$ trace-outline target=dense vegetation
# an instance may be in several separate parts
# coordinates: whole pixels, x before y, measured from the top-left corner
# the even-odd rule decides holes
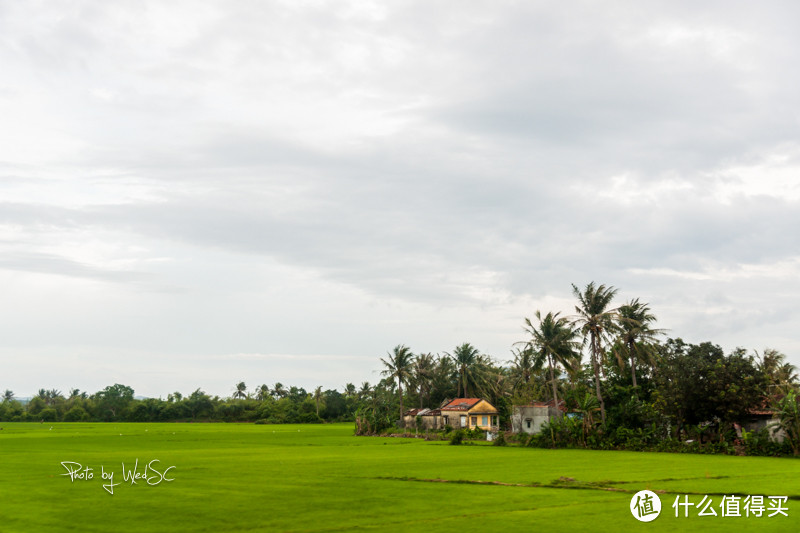
[[[541,401],[559,405],[572,416],[555,417],[536,438],[525,438],[528,445],[546,447],[582,447],[615,449],[688,451],[780,455],[800,452],[800,410],[798,406],[798,376],[794,366],[787,362],[785,355],[773,349],[750,353],[740,347],[727,354],[717,345],[707,342],[692,345],[679,338],[663,339],[665,331],[656,327],[656,318],[648,305],[636,298],[616,307],[612,306],[618,289],[590,283],[582,290],[572,287],[577,303],[574,316],[536,312],[534,321],[526,317],[523,327],[529,337],[516,344],[511,366],[502,366],[467,343],[456,348],[452,354],[414,356],[406,346],[399,346],[383,361],[387,378],[398,385],[393,388],[406,404],[438,406],[440,400],[458,395],[485,397],[497,407],[507,428],[511,405]],[[382,401],[362,407],[357,425],[358,433],[380,432],[398,418],[395,410],[400,403],[388,394]],[[787,437],[782,445],[773,441],[774,431],[747,432],[742,426],[757,413],[775,413]]]
[[[409,347],[400,344],[380,360],[384,378],[377,385],[347,383],[341,391],[318,388],[310,392],[301,387],[263,384],[250,391],[241,381],[230,398],[212,397],[199,389],[187,395],[175,392],[162,399],[135,399],[132,388],[117,383],[91,395],[73,388],[67,396],[56,390],[42,390],[26,404],[16,400],[12,391],[6,390],[0,408],[0,421],[251,421],[265,423],[305,423],[355,420],[359,434],[374,434],[396,425],[407,407],[438,407],[444,400],[456,397],[483,397],[498,408],[502,427],[509,428],[512,405],[549,400],[578,416],[556,418],[531,445],[556,447],[571,446],[602,448],[654,449],[673,448],[689,440],[694,448],[734,453],[744,446],[752,453],[778,454],[787,452],[800,453],[800,410],[797,403],[798,377],[794,367],[777,350],[749,353],[740,347],[728,354],[710,342],[689,345],[679,338],[663,340],[664,331],[656,327],[656,317],[647,304],[634,299],[614,308],[617,289],[591,283],[582,290],[572,285],[577,304],[573,316],[536,311],[534,320],[525,318],[522,327],[527,336],[512,348],[514,360],[505,365],[466,342],[448,353],[413,353]],[[745,422],[754,410],[774,409],[788,438],[784,447],[770,443],[769,435],[737,432],[736,425]]]

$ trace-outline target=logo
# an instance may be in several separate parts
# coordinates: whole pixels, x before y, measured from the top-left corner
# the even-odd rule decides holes
[[[654,520],[659,516],[661,509],[661,502],[658,496],[654,492],[647,490],[643,490],[636,493],[632,498],[630,504],[630,508],[631,512],[636,519],[642,522],[649,522]]]

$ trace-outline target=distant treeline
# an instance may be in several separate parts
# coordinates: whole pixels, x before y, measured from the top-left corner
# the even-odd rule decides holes
[[[132,388],[117,383],[91,395],[74,388],[67,396],[56,390],[42,390],[25,405],[15,400],[13,392],[7,389],[0,407],[0,421],[205,421],[281,423],[309,423],[327,421],[357,421],[357,433],[376,434],[398,425],[409,407],[438,407],[446,400],[464,396],[484,398],[498,408],[500,427],[509,430],[513,405],[549,402],[572,416],[555,416],[535,445],[602,448],[655,449],[666,444],[680,446],[687,441],[735,451],[749,440],[763,442],[763,454],[782,453],[770,444],[780,429],[793,454],[800,455],[800,382],[796,368],[778,350],[766,349],[760,353],[738,348],[726,354],[716,343],[689,344],[678,338],[664,339],[665,330],[656,327],[656,318],[648,304],[635,298],[615,307],[616,288],[590,283],[583,289],[571,286],[576,305],[574,315],[536,311],[534,320],[525,317],[519,331],[525,336],[512,347],[513,360],[505,364],[465,342],[448,353],[415,352],[401,343],[379,360],[384,378],[376,385],[347,383],[342,390],[305,389],[276,383],[248,390],[244,382],[236,383],[231,398],[212,397],[199,389],[186,396],[176,392],[163,399],[135,399]],[[747,430],[760,416],[762,430]]]
[[[45,422],[66,421],[128,421],[133,422],[200,421],[286,423],[311,423],[327,421],[350,421],[362,398],[352,385],[344,393],[334,390],[324,390],[320,387],[310,393],[302,388],[292,386],[287,388],[277,382],[273,388],[263,385],[253,393],[248,393],[245,383],[236,384],[236,392],[229,398],[212,397],[199,389],[185,396],[177,392],[168,395],[166,399],[135,399],[133,388],[116,383],[92,395],[73,388],[67,396],[58,390],[39,390],[38,394],[25,404],[15,399],[13,391],[6,390],[0,408],[0,420]]]

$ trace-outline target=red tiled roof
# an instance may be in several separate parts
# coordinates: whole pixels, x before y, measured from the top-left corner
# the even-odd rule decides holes
[[[441,408],[441,410],[462,410],[467,411],[482,400],[479,398],[458,398],[453,400],[449,403]]]

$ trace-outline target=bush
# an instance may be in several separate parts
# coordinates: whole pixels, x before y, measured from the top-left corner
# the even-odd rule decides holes
[[[465,431],[460,429],[459,430],[452,432],[450,438],[450,445],[461,445],[465,437]]]
[[[493,443],[493,446],[507,446],[508,444],[505,437],[505,433],[503,431],[499,431]]]
[[[64,414],[63,420],[67,422],[75,422],[88,421],[90,417],[87,411],[83,408],[79,406],[74,406]]]
[[[484,430],[476,426],[475,428],[466,431],[466,437],[471,440],[481,440],[485,439],[486,430]]]
[[[58,413],[55,409],[48,407],[49,408],[42,409],[36,416],[40,418],[43,421],[50,421],[48,422],[56,421],[58,417]]]

